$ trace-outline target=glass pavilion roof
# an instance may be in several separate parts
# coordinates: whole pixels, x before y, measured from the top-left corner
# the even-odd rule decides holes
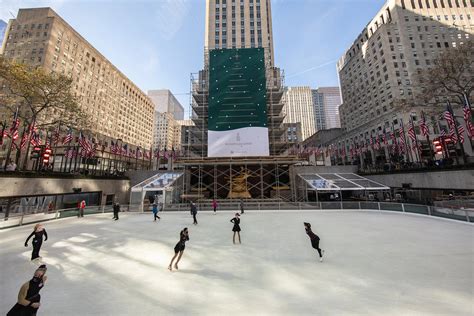
[[[132,187],[131,191],[156,191],[163,190],[172,186],[172,185],[184,172],[167,172],[165,173],[159,173]]]
[[[384,185],[374,181],[352,173],[313,173],[309,174],[298,174],[308,185],[308,189],[312,190],[323,191],[360,190],[389,190],[390,188]]]

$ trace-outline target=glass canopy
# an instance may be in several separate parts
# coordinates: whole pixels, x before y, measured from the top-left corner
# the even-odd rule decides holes
[[[341,191],[346,190],[350,191],[357,190],[389,190],[390,188],[384,185],[374,181],[352,173],[314,173],[310,174],[298,174],[308,185],[308,190],[325,191]]]

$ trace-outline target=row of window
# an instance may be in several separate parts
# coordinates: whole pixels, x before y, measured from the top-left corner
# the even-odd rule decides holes
[[[474,7],[474,1],[472,0],[416,0],[410,0],[409,4],[410,4],[412,9],[416,9],[418,8],[423,10],[424,6],[429,9],[432,7],[435,8],[448,8],[446,7],[452,8],[456,7],[457,8],[465,8],[469,7],[468,5],[468,1],[472,2],[471,3],[471,7]],[[402,8],[406,10],[406,5],[405,0],[401,0]]]

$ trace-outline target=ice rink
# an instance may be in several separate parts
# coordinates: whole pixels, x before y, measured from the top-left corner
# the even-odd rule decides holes
[[[120,213],[120,221],[113,221],[111,213],[53,221],[44,224],[49,237],[40,253],[48,267],[48,282],[41,292],[42,300],[38,315],[325,315],[473,315],[474,289],[474,225],[429,217],[387,212],[367,211],[322,211],[250,212],[241,217],[242,245],[232,245],[232,212],[220,212],[216,215],[204,212],[198,214],[199,225],[194,226],[189,213],[164,213],[160,222],[153,223],[151,214],[134,214]],[[35,267],[30,261],[31,249],[22,245],[34,226],[29,225],[0,232],[0,314],[4,315],[14,305],[20,285],[31,278]],[[173,254],[173,248],[179,239],[179,230],[188,226],[191,236],[177,271],[170,272],[167,267]],[[321,237],[321,248],[326,250],[322,264],[304,231],[303,220],[312,223],[313,231]]]

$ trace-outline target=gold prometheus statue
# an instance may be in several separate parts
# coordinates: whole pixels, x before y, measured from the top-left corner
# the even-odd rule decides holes
[[[227,198],[250,198],[252,197],[248,190],[247,183],[247,179],[251,177],[250,173],[243,167],[241,167],[240,173],[236,176],[231,178],[227,177],[225,178],[229,179],[229,183],[230,187],[229,192]]]

